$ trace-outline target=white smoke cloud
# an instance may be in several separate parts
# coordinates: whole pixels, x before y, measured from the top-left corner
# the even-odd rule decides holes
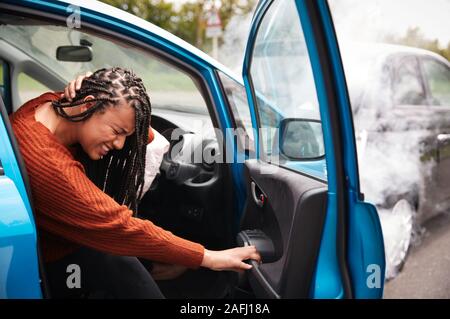
[[[388,47],[379,43],[389,35],[396,37],[404,36],[408,28],[418,27],[428,39],[439,39],[441,46],[446,46],[450,39],[450,20],[447,15],[450,10],[450,1],[446,0],[420,1],[416,0],[373,0],[369,1],[347,0],[330,0],[329,2],[342,54],[349,92],[351,96],[357,144],[361,189],[365,196],[366,200],[377,205],[382,225],[386,248],[387,278],[394,278],[405,257],[409,244],[419,243],[423,228],[413,223],[417,216],[417,212],[403,200],[394,205],[401,198],[408,199],[411,205],[416,196],[423,192],[425,179],[430,179],[433,160],[424,160],[423,153],[427,135],[435,120],[430,114],[426,117],[412,107],[394,108],[392,96],[404,94],[410,90],[412,83],[392,83],[383,72],[380,64],[387,51],[404,50],[400,47]],[[396,85],[395,92],[390,91],[392,84]],[[392,194],[402,195],[393,200]],[[354,45],[362,40],[364,44]]]
[[[250,29],[251,21],[254,11],[253,11],[245,15],[236,15],[230,20],[224,32],[223,39],[223,43],[220,48],[218,60],[239,75],[242,74],[243,59],[247,42]]]
[[[357,0],[329,0],[329,3],[336,29],[339,30],[338,35],[339,38],[351,39],[354,41],[362,41],[377,42],[381,40],[387,35],[392,34],[401,35],[405,34],[406,30],[411,27],[419,27],[423,33],[428,38],[433,39],[437,38],[441,44],[446,46],[450,39],[450,20],[447,15],[450,11],[450,0],[434,0],[430,1],[416,0],[367,0],[363,1]]]

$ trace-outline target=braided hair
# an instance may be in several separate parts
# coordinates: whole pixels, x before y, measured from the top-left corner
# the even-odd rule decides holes
[[[120,204],[125,204],[136,214],[138,201],[142,194],[144,179],[146,149],[151,115],[151,104],[142,80],[129,70],[118,67],[106,69],[100,69],[84,79],[80,89],[73,100],[69,101],[64,97],[52,103],[53,108],[58,115],[72,122],[84,121],[91,117],[95,112],[102,111],[107,107],[116,106],[123,98],[135,111],[135,132],[126,138],[123,148],[119,150],[113,149],[99,160],[92,160],[82,149],[78,144],[77,156],[84,167],[87,175],[96,185]],[[79,114],[69,115],[64,109],[74,107],[85,103],[84,98],[90,95],[95,97],[90,101],[96,104]]]

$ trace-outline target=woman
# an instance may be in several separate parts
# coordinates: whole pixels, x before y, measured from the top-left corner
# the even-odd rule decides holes
[[[12,116],[11,121],[30,180],[37,225],[40,231],[42,250],[50,286],[53,293],[59,297],[101,296],[106,297],[157,298],[163,297],[148,271],[137,258],[195,268],[200,266],[216,270],[246,270],[252,268],[244,260],[250,259],[261,260],[254,246],[218,251],[211,251],[198,244],[178,237],[156,226],[149,221],[134,217],[143,184],[145,157],[147,142],[152,139],[150,125],[151,105],[142,80],[128,70],[120,68],[100,69],[84,79],[80,78],[69,86],[63,95],[49,92],[26,103]],[[81,285],[69,285],[68,265],[79,265]],[[73,99],[74,88],[77,84],[79,88]]]

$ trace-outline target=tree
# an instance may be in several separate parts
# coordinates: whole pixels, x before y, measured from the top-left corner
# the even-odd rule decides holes
[[[154,0],[150,1],[147,1],[147,7],[145,19],[162,28],[172,33],[177,29],[177,21],[176,17],[178,15],[174,8],[172,3],[167,2],[163,0]]]
[[[205,37],[206,23],[206,16],[207,12],[215,2],[212,0],[198,0],[194,2],[187,2],[183,3],[178,11],[172,6],[174,5],[166,0],[100,0],[106,3],[126,11],[144,19],[172,33],[195,46],[201,49],[205,50],[208,44]],[[218,7],[219,13],[222,23],[222,27],[225,29],[231,18],[236,15],[245,15],[252,11],[257,0],[221,0]]]
[[[206,25],[204,14],[205,0],[194,2],[187,2],[182,5],[178,13],[177,21],[178,20],[176,29],[174,34],[195,46],[203,50],[204,42],[204,36]]]
[[[236,15],[246,15],[252,11],[256,4],[256,0],[245,0],[247,1],[239,0],[222,0],[221,5],[219,9],[219,14],[221,18],[223,28],[225,29],[229,22],[232,17]]]
[[[142,0],[100,0],[103,2],[118,8],[145,19],[147,15],[148,5],[148,1]]]
[[[176,19],[177,13],[174,9],[173,4],[164,0],[100,0],[103,2],[128,12],[146,20],[172,33],[176,28]]]
[[[385,42],[395,44],[403,45],[420,48],[434,52],[443,56],[448,60],[450,60],[450,42],[448,43],[446,48],[441,47],[438,39],[428,39],[424,36],[419,27],[415,27],[411,28],[408,28],[404,36],[398,37],[391,35],[386,36]]]

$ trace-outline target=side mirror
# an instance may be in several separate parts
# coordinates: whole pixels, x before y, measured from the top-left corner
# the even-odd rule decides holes
[[[61,61],[76,62],[87,62],[92,61],[93,56],[91,48],[87,46],[59,46],[56,52],[56,56],[57,60]]]
[[[281,154],[290,160],[312,160],[321,158],[325,155],[323,137],[321,121],[318,120],[306,119],[291,119],[287,118],[282,120],[280,124],[279,139],[279,147]]]

